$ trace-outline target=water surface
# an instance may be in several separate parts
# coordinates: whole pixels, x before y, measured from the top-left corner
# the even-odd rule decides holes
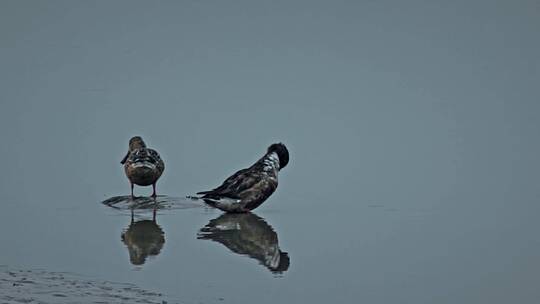
[[[0,2],[0,127],[2,170],[0,177],[0,264],[14,271],[68,272],[93,282],[115,282],[154,292],[171,303],[536,303],[540,298],[539,189],[540,73],[539,13],[536,1],[496,3],[485,1],[383,1],[350,3],[288,2],[276,3],[186,1],[160,2],[7,1]],[[289,165],[280,174],[278,191],[251,216],[229,216],[184,197],[217,186],[225,177],[257,160],[272,142],[283,141],[292,153]],[[132,212],[125,200],[130,188],[119,163],[131,136],[140,135],[164,158],[167,167],[157,186],[160,204],[154,215],[153,203],[145,200]],[[136,195],[146,197],[152,189],[136,187]]]

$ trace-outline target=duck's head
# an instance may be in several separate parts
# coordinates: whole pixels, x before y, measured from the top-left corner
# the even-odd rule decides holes
[[[146,148],[146,145],[143,140],[140,136],[135,136],[131,138],[129,142],[129,150],[132,151],[142,148]]]
[[[125,157],[122,159],[121,164],[124,164],[129,156],[131,152],[137,149],[146,148],[146,145],[143,140],[140,136],[135,136],[131,138],[129,142],[129,148],[127,153]]]
[[[280,143],[274,143],[268,147],[267,153],[270,153],[275,152],[278,156],[280,164],[280,170],[282,169],[288,164],[289,160],[289,154],[288,150],[284,144]]]

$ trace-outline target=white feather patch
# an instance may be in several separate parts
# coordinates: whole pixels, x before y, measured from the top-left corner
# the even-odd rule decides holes
[[[155,169],[156,167],[157,166],[153,163],[145,161],[141,162],[137,162],[132,165],[135,168],[139,168],[144,167],[152,169]]]
[[[241,200],[239,199],[235,199],[226,197],[222,197],[218,199],[216,199],[206,198],[206,199],[215,203],[217,204],[215,205],[226,207],[230,207],[241,202]]]
[[[272,152],[266,156],[263,162],[264,164],[264,171],[268,171],[275,170],[279,169],[279,158],[277,154],[278,153]]]

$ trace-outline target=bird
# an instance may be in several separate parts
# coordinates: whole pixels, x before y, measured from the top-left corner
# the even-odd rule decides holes
[[[121,162],[124,166],[125,173],[130,182],[131,190],[131,198],[134,198],[133,191],[135,184],[141,186],[147,186],[152,185],[153,189],[152,197],[156,197],[156,183],[162,174],[165,168],[164,162],[161,158],[158,152],[152,149],[148,148],[143,140],[140,136],[135,136],[130,139],[128,152]]]
[[[242,213],[251,211],[261,205],[276,189],[278,185],[278,172],[282,169],[286,167],[289,162],[289,151],[283,143],[274,143],[267,148],[266,154],[257,161],[250,167],[238,171],[229,177],[218,187],[212,190],[199,192],[196,194],[209,205],[229,213]]]

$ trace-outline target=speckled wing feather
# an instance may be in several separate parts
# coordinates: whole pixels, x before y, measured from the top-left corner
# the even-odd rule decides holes
[[[252,210],[256,208],[264,202],[277,188],[278,184],[277,179],[271,178],[261,178],[258,182],[247,189],[243,191],[239,194],[244,203],[244,208],[247,209]]]
[[[146,161],[155,164],[159,167],[162,166],[164,167],[164,164],[158,152],[152,149],[146,148],[142,148],[144,149],[138,149],[131,153],[130,154],[127,160],[127,162],[132,163],[136,163]]]
[[[222,197],[239,198],[238,195],[241,191],[245,190],[257,183],[260,178],[260,174],[258,174],[249,168],[240,170],[229,177],[219,186],[213,190],[200,192],[196,194],[203,194],[203,198],[217,198]]]
[[[152,149],[147,149],[149,153],[152,158],[156,163],[159,170],[162,171],[164,170],[164,163],[160,156],[158,152]]]

